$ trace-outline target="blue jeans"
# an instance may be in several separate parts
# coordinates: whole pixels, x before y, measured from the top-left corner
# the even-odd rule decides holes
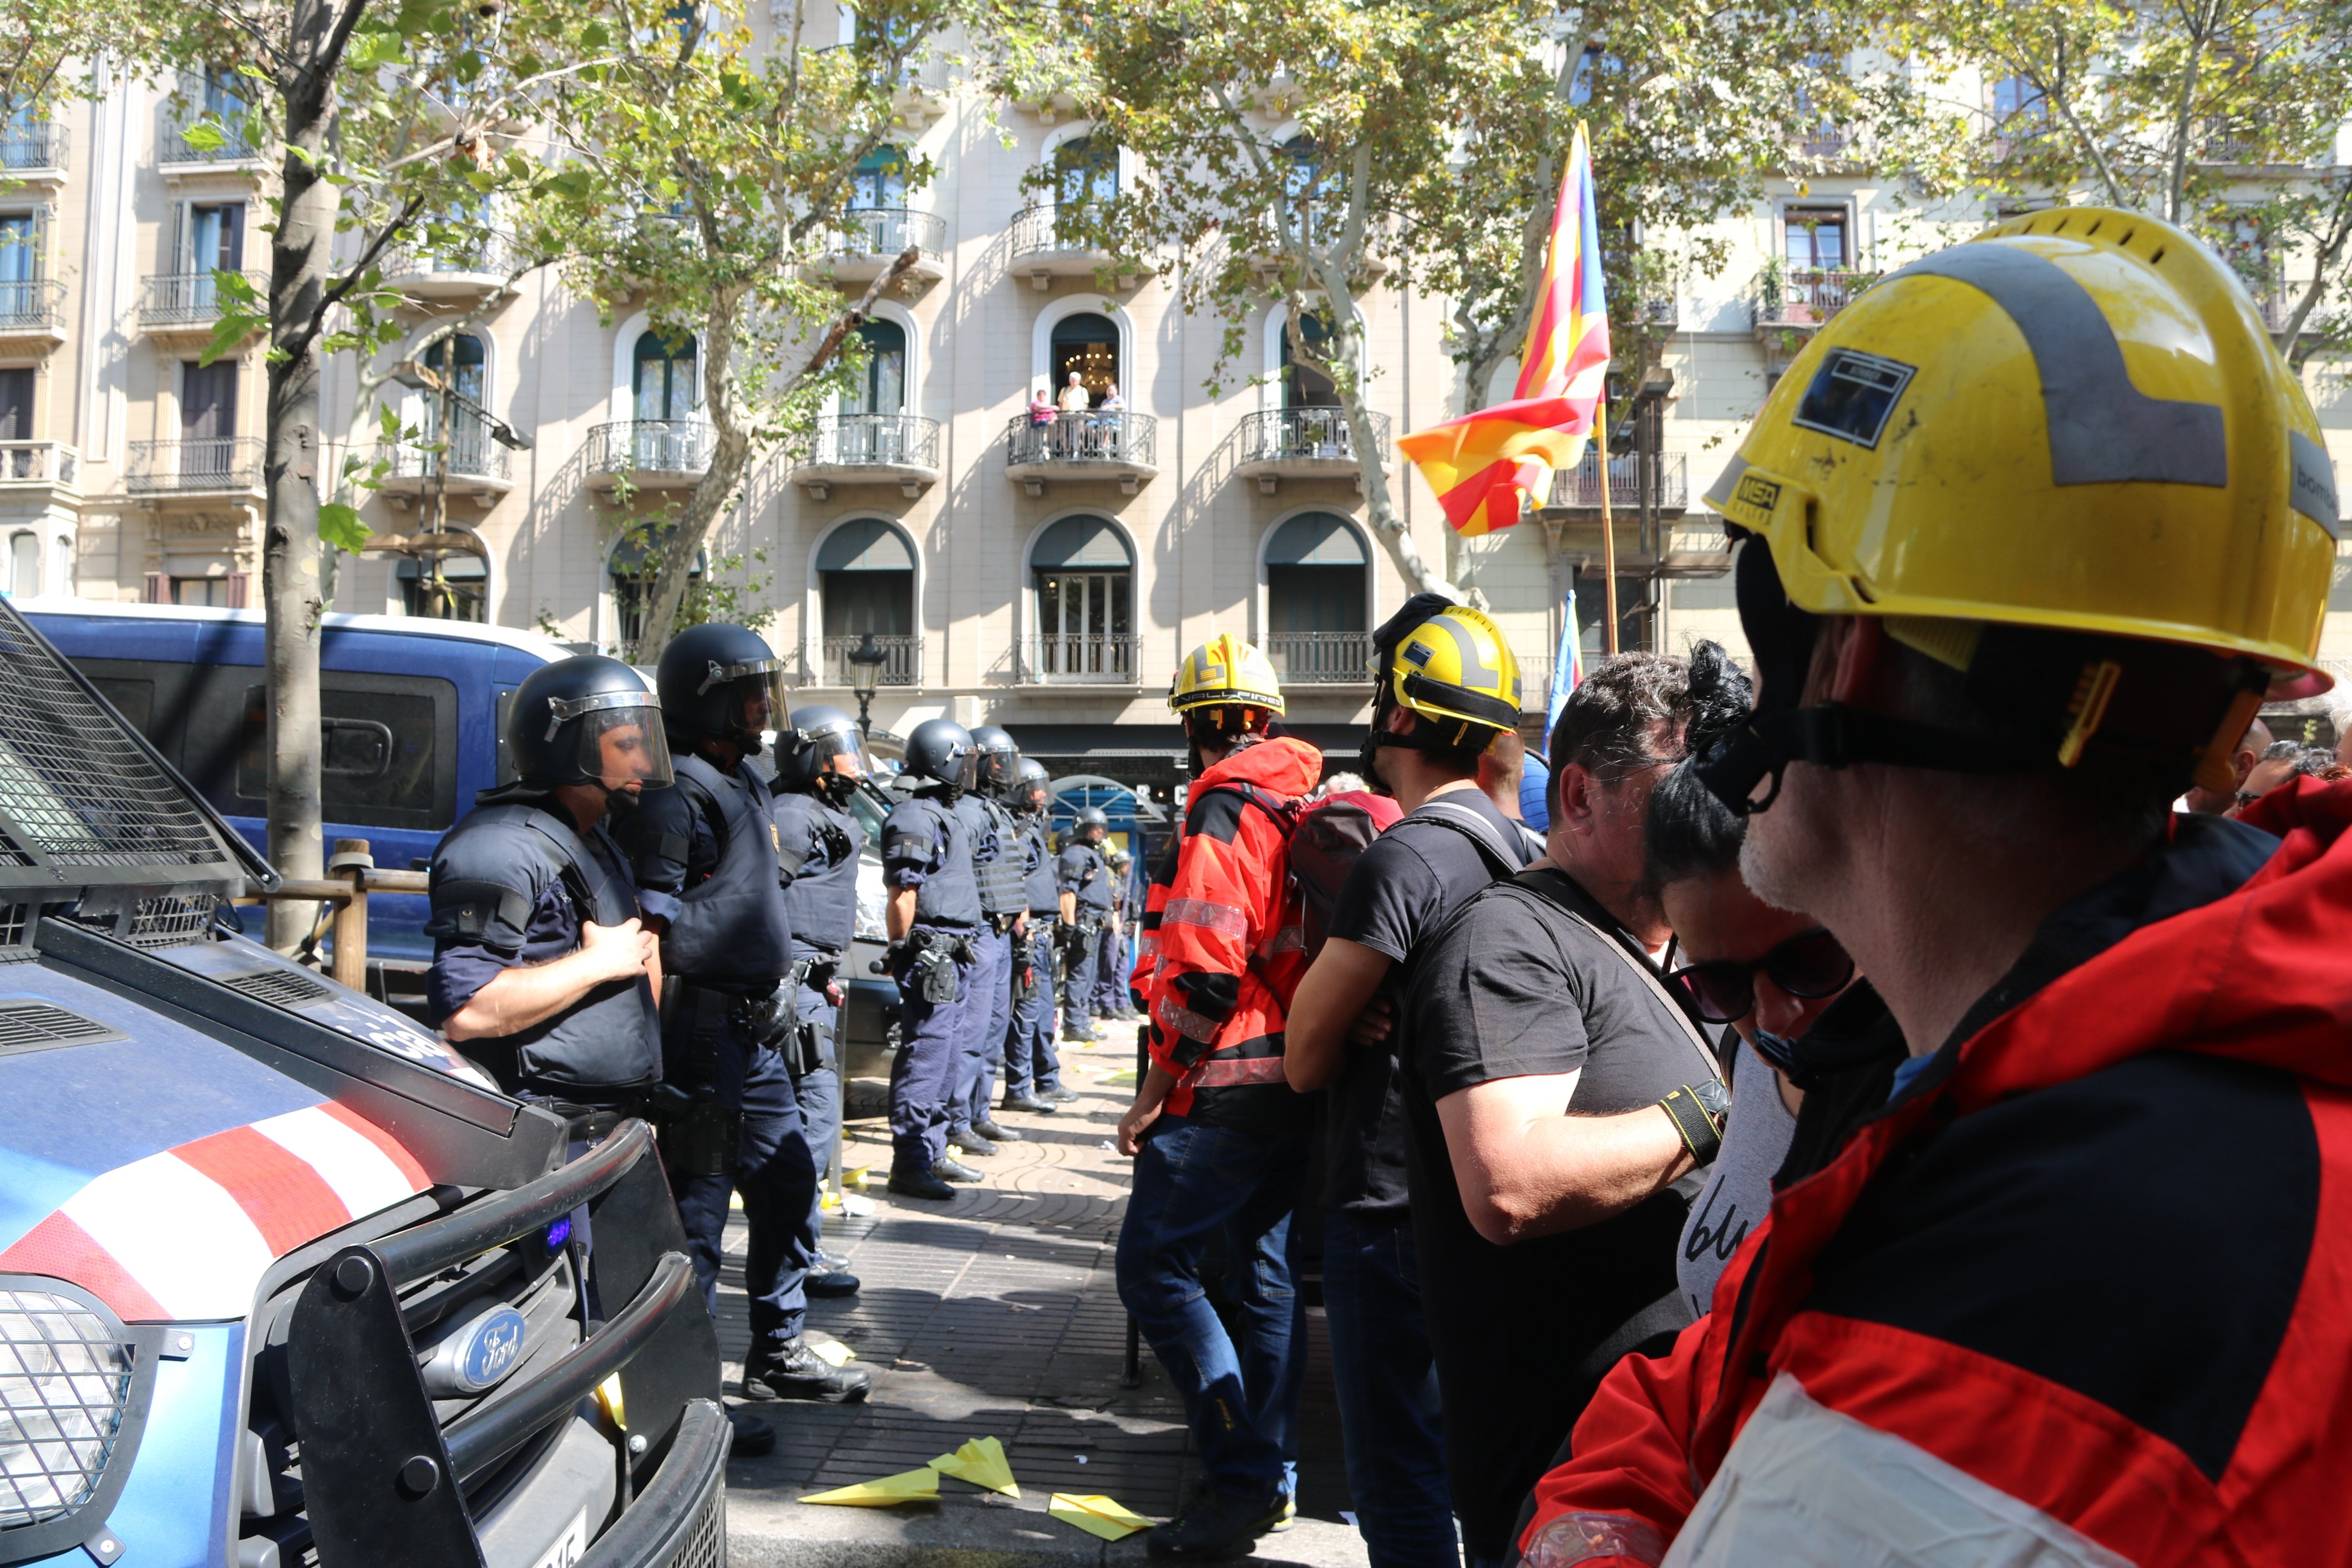
[[[950,1136],[970,1131],[974,1122],[988,1120],[998,1059],[1002,1053],[1011,1009],[1010,970],[1012,942],[1010,936],[983,927],[972,934],[979,956],[967,978],[968,1000],[955,1091],[950,1102]]]
[[[1191,1432],[1211,1485],[1233,1495],[1263,1498],[1295,1490],[1297,1414],[1306,1364],[1305,1303],[1294,1289],[1292,1219],[1310,1148],[1307,1132],[1264,1134],[1200,1124],[1171,1114],[1154,1125],[1138,1162],[1115,1258],[1119,1294],[1184,1399]],[[1239,1303],[1243,1342],[1236,1346],[1205,1294],[1199,1268],[1210,1237],[1221,1230],[1225,1240],[1227,1292]]]
[[[1324,1297],[1349,1484],[1372,1568],[1459,1568],[1460,1556],[1444,1462],[1440,1397],[1419,1289],[1412,1230],[1407,1216],[1389,1221],[1348,1211],[1328,1210],[1325,1214]]]

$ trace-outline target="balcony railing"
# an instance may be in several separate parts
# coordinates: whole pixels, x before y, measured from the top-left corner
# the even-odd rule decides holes
[[[911,687],[921,684],[921,638],[915,634],[873,634],[874,645],[886,655],[877,682],[882,686]],[[821,684],[829,686],[851,685],[855,666],[846,655],[863,643],[864,635],[828,635],[820,640]]]
[[[248,437],[134,442],[130,444],[126,486],[131,493],[155,493],[256,489],[261,485],[263,442]]]
[[[67,165],[68,141],[67,126],[47,121],[12,123],[0,128],[0,170],[24,171],[51,169],[63,170]]]
[[[1823,123],[1798,131],[1794,139],[1797,150],[1803,158],[1817,160],[1836,160],[1844,156],[1853,143],[1852,134],[1846,127]]]
[[[385,278],[452,275],[505,276],[514,271],[512,243],[505,236],[491,232],[467,242],[429,248],[422,245],[404,245],[389,247],[381,259],[381,270]]]
[[[379,444],[377,456],[389,462],[386,477],[428,481],[442,476],[505,480],[508,476],[507,451],[479,428],[457,428],[445,441]]]
[[[899,413],[866,413],[824,417],[819,420],[816,439],[808,462],[812,465],[938,467],[939,423],[926,417]]]
[[[166,164],[255,162],[259,154],[247,144],[244,114],[219,116],[218,126],[225,138],[218,146],[205,147],[192,143],[186,133],[202,120],[201,111],[191,109],[184,119],[174,119],[165,125],[158,138],[158,162]]]
[[[64,319],[65,286],[61,281],[49,279],[0,280],[0,331],[39,331],[61,328]]]
[[[835,233],[830,248],[835,254],[894,257],[910,247],[928,256],[942,256],[946,246],[944,219],[939,214],[900,207],[877,207],[850,209],[841,228]]]
[[[1045,633],[1033,638],[1026,667],[1027,678],[1034,682],[1094,682],[1128,685],[1136,679],[1140,637],[1132,633]]]
[[[658,472],[670,473],[700,473],[708,468],[715,437],[714,428],[705,422],[689,420],[614,422],[595,426],[589,433],[586,459],[593,473]]]
[[[1076,234],[1065,234],[1058,204],[1045,203],[1030,204],[1016,214],[1012,227],[1011,254],[1015,257],[1045,252],[1064,251],[1101,251],[1103,247]]]
[[[220,313],[221,289],[215,271],[150,276],[140,314],[141,326],[150,328],[200,325],[216,319]],[[266,294],[269,281],[268,273],[250,269],[241,275],[258,291]]]
[[[1241,433],[1241,463],[1320,459],[1352,462],[1356,459],[1353,434],[1343,410],[1334,407],[1304,407],[1255,413],[1244,418]],[[1388,415],[1370,413],[1381,460],[1386,460],[1391,425]]]
[[[1369,665],[1372,645],[1370,633],[1365,632],[1271,632],[1265,640],[1264,648],[1280,678],[1287,683],[1314,684],[1370,683],[1373,678]]]
[[[44,484],[68,488],[79,485],[79,454],[76,448],[55,441],[0,441],[0,483]]]
[[[1846,269],[1790,269],[1779,273],[1767,272],[1759,277],[1756,298],[1752,303],[1755,324],[1759,327],[1811,327],[1825,322],[1877,278],[1877,273]]]
[[[1576,469],[1555,472],[1549,505],[1554,508],[1598,509],[1601,505],[1601,478],[1598,455],[1589,447]],[[1639,458],[1635,454],[1612,456],[1608,463],[1608,496],[1612,512],[1622,517],[1633,517],[1642,505]],[[1658,504],[1661,509],[1680,511],[1687,507],[1687,454],[1679,453],[1658,454]]]
[[[1081,464],[1156,465],[1156,423],[1152,416],[1118,411],[1060,413],[1050,423],[1034,424],[1026,414],[1013,417],[1007,428],[1007,465]]]

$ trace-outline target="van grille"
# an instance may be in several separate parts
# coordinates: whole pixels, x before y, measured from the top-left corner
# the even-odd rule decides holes
[[[47,1002],[0,1002],[0,1056],[25,1054],[63,1047],[126,1038],[120,1030]]]
[[[335,992],[322,982],[294,969],[268,967],[220,977],[220,983],[248,997],[292,1010],[333,998]]]

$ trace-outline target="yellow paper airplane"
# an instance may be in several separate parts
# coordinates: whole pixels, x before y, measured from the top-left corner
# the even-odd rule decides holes
[[[968,1440],[956,1452],[929,1460],[929,1467],[935,1470],[1002,1493],[1013,1499],[1021,1496],[1000,1440],[993,1437]]]
[[[855,1353],[848,1345],[838,1341],[826,1340],[822,1342],[807,1341],[810,1351],[819,1359],[837,1368],[843,1366],[855,1358]]]
[[[929,1467],[802,1498],[800,1502],[859,1507],[887,1507],[908,1501],[937,1500],[940,1473]]]
[[[1106,1495],[1083,1496],[1056,1493],[1050,1496],[1049,1515],[1107,1541],[1117,1541],[1151,1525],[1150,1521],[1135,1514]]]
[[[845,1187],[860,1192],[866,1190],[870,1169],[870,1166],[859,1166],[845,1171],[841,1183]]]

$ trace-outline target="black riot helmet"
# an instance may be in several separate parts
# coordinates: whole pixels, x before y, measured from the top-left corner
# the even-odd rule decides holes
[[[549,664],[531,673],[513,694],[507,724],[509,750],[521,788],[542,791],[565,784],[600,784],[612,804],[634,803],[635,789],[667,788],[674,779],[656,699],[635,672],[616,659],[583,654]]]
[[[1075,813],[1074,831],[1078,838],[1087,842],[1098,842],[1099,840],[1088,837],[1089,830],[1099,829],[1107,835],[1109,828],[1108,814],[1099,807],[1084,807]]]
[[[1024,757],[1019,763],[1016,780],[1007,803],[1016,810],[1034,814],[1045,812],[1050,801],[1050,774],[1041,762]]]
[[[779,729],[776,746],[777,784],[784,789],[819,794],[836,807],[845,804],[856,789],[857,779],[872,775],[871,760],[856,721],[843,710],[825,705],[810,705],[792,713],[786,727]]]
[[[970,730],[948,718],[934,718],[916,726],[906,743],[903,770],[910,775],[968,791],[975,786],[979,770],[979,752]]]
[[[976,789],[981,792],[1001,800],[1007,796],[1017,778],[1022,760],[1018,746],[1010,733],[999,726],[984,725],[971,730],[971,739],[979,754]]]
[[[782,711],[780,664],[764,640],[746,628],[724,622],[705,622],[680,632],[664,649],[657,666],[656,685],[667,727],[683,747],[707,737],[732,743],[749,756],[760,753],[764,731],[775,727]]]

